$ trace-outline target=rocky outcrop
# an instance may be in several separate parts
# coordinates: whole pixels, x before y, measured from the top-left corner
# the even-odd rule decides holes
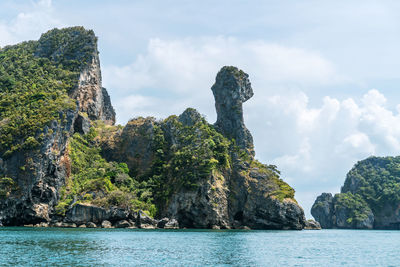
[[[60,30],[55,29],[43,34],[37,43],[35,57],[44,58],[61,65],[73,64],[70,62],[77,62],[82,65],[79,75],[76,79],[76,85],[68,94],[77,101],[77,108],[73,110],[60,111],[58,118],[45,127],[42,131],[35,134],[36,139],[43,139],[36,149],[26,149],[18,151],[6,158],[0,158],[0,177],[12,177],[18,190],[14,190],[12,195],[4,199],[0,199],[0,220],[6,225],[13,225],[34,224],[46,221],[50,221],[59,198],[59,190],[64,184],[70,172],[70,164],[67,146],[69,137],[75,132],[83,134],[89,132],[90,120],[102,120],[109,124],[115,124],[115,113],[106,90],[101,86],[101,76],[96,37],[92,31],[87,31],[81,27],[75,27]]]
[[[306,224],[304,228],[306,230],[321,230],[321,225],[317,222],[311,219],[306,221]]]
[[[136,221],[136,226],[140,228],[150,229],[151,228],[156,228],[158,221],[153,219],[144,212],[140,210],[139,210],[137,214]]]
[[[74,60],[78,62],[84,62],[81,69],[76,87],[68,94],[79,102],[79,111],[87,114],[90,120],[102,120],[109,124],[115,124],[115,112],[111,104],[110,98],[106,89],[102,87],[102,82],[100,66],[99,53],[97,47],[97,38],[92,30],[86,30],[82,27],[74,27],[65,29],[54,29],[42,35],[38,42],[38,45],[35,54],[38,57],[48,58],[53,61],[62,64],[68,61]],[[67,35],[61,39],[59,34],[67,32]]]
[[[89,222],[94,222],[92,223],[100,224],[104,221],[116,222],[118,221],[127,220],[131,218],[135,218],[136,214],[123,209],[112,207],[108,209],[92,205],[84,204],[76,204],[66,213],[65,220],[68,222],[73,222],[77,224],[81,224]]]
[[[31,223],[35,224],[44,221],[49,221],[54,206],[57,204],[59,196],[59,190],[64,183],[67,176],[70,170],[67,147],[67,142],[70,135],[73,131],[73,125],[78,113],[77,110],[59,114],[62,123],[54,121],[42,131],[45,138],[38,150],[28,151],[20,151],[15,153],[6,159],[0,159],[0,176],[6,176],[13,177],[18,189],[6,199],[0,199],[0,220],[5,225],[22,225]]]
[[[140,176],[149,171],[151,167],[154,157],[153,141],[154,137],[154,131],[157,123],[155,119],[151,117],[147,118],[138,117],[140,118],[133,119],[129,121],[122,131],[117,132],[112,136],[106,139],[102,144],[102,154],[107,160],[127,163],[131,175],[135,177]]]
[[[153,118],[134,118],[124,128],[110,125],[115,124],[115,113],[106,89],[102,87],[100,65],[97,47],[97,39],[92,31],[87,31],[80,27],[59,30],[55,29],[43,35],[33,47],[35,57],[42,58],[41,63],[51,62],[51,68],[61,68],[76,84],[68,83],[68,87],[63,87],[63,97],[69,101],[68,110],[59,113],[59,117],[37,134],[42,140],[37,149],[24,149],[9,155],[7,159],[0,159],[0,177],[9,176],[16,182],[15,187],[0,191],[0,221],[5,225],[39,225],[67,227],[136,227],[144,229],[162,228],[167,229],[184,228],[237,229],[303,229],[306,224],[303,210],[294,199],[294,190],[279,178],[279,173],[274,166],[265,165],[255,160],[252,136],[244,124],[242,104],[254,95],[247,74],[235,67],[222,67],[212,88],[218,117],[215,125],[209,124],[196,110],[189,108],[179,116],[171,116],[164,120],[157,120]],[[77,193],[68,186],[76,173],[80,174],[74,155],[86,151],[97,151],[101,146],[102,152],[93,153],[100,163],[103,157],[108,161],[100,171],[105,177],[98,177],[97,173],[87,179],[96,190]],[[75,133],[85,134],[89,132],[91,125],[98,125],[101,133],[93,139],[91,134],[78,142],[79,136],[69,139]],[[166,218],[159,221],[142,212],[132,212],[139,206],[153,214],[158,210],[158,218]],[[108,193],[111,187],[115,195],[113,200]],[[55,208],[61,194],[62,200],[55,213]],[[67,186],[62,194],[60,189],[67,182]],[[116,208],[111,205],[118,205],[127,209]],[[83,203],[95,203],[103,207]],[[61,86],[63,81],[54,81]],[[86,164],[92,161],[82,159]],[[76,100],[76,108],[71,108]],[[94,122],[101,119],[104,123]]]
[[[247,149],[250,153],[254,154],[253,138],[251,134],[244,124],[243,111],[242,104],[253,96],[253,91],[247,74],[238,68],[225,66],[218,72],[215,83],[211,88],[214,95],[217,114],[217,121],[215,124],[223,134],[229,138],[234,138],[238,146],[243,149]]]
[[[78,100],[80,111],[86,113],[90,120],[102,120],[106,122],[106,124],[115,124],[115,111],[111,105],[110,98],[105,88],[102,87],[100,64],[96,45],[90,61],[88,65],[81,71],[77,87],[70,94],[71,97]]]
[[[311,212],[312,216],[319,222],[322,228],[327,229],[333,228],[334,224],[334,212],[333,197],[331,193],[323,193],[319,196],[318,196],[312,207]]]
[[[324,229],[338,228],[343,229],[372,229],[374,226],[374,215],[371,209],[369,208],[363,203],[363,207],[358,203],[356,207],[352,204],[354,199],[352,195],[336,194],[333,198],[330,193],[324,193],[317,197],[317,198],[311,209],[311,213],[316,220],[321,226]]]
[[[315,219],[321,223],[322,228],[344,228],[367,229],[400,229],[400,198],[398,178],[398,171],[400,168],[400,157],[369,157],[367,159],[357,162],[347,175],[343,186],[341,192],[332,197],[332,195],[324,193],[317,198],[312,208],[311,212]]]

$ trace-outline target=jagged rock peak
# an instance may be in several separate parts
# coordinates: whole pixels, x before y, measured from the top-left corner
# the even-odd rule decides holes
[[[36,49],[35,56],[41,57],[45,57],[75,71],[78,69],[80,73],[77,86],[69,92],[69,96],[79,101],[79,111],[86,113],[90,120],[102,120],[109,124],[115,124],[115,112],[106,89],[102,87],[102,80],[100,66],[99,53],[97,47],[97,38],[92,30],[87,30],[80,26],[74,27],[60,29],[54,29],[44,33],[38,41],[38,45]]]
[[[178,119],[182,124],[186,125],[191,126],[195,124],[202,119],[202,117],[199,112],[195,109],[191,108],[187,108],[181,115],[179,115]]]
[[[90,64],[94,56],[98,55],[97,44],[97,38],[92,30],[87,30],[81,26],[59,29],[55,28],[41,35],[35,54],[35,56],[49,58],[49,59],[58,63],[64,63],[69,60],[75,60],[81,63]]]
[[[249,75],[236,67],[230,66],[224,66],[218,73],[214,84],[211,89],[212,89],[214,95],[217,114],[217,120],[216,125],[223,134],[228,137],[236,139],[236,143],[240,148],[247,149],[252,154],[254,155],[253,139],[251,134],[244,124],[242,104],[254,95],[249,79]]]

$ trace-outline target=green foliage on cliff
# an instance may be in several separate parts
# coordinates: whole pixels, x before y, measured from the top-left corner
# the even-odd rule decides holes
[[[60,30],[56,29],[43,34],[39,41],[31,41],[12,46],[8,46],[0,50],[0,154],[6,157],[21,149],[31,150],[38,146],[45,136],[39,134],[44,127],[54,120],[62,121],[63,117],[63,111],[70,109],[75,109],[75,101],[69,98],[67,93],[77,85],[79,72],[88,62],[95,49],[96,39],[92,31],[87,31],[82,27],[74,27]]]
[[[56,209],[59,214],[63,214],[70,205],[79,202],[83,202],[105,207],[115,206],[128,209],[136,210],[141,209],[154,216],[156,211],[153,201],[152,194],[145,182],[140,183],[129,176],[129,169],[125,163],[107,162],[100,154],[100,148],[93,142],[93,138],[97,135],[95,129],[91,127],[91,131],[85,136],[76,133],[70,140],[69,149],[69,155],[71,162],[71,174],[64,187],[61,191],[61,199]]]
[[[37,47],[37,42],[30,41],[22,43],[18,45],[6,47],[0,50],[0,154],[11,155],[14,151],[22,149],[31,149],[37,146],[42,140],[43,136],[38,135],[41,130],[53,120],[59,120],[63,118],[59,115],[63,110],[75,108],[75,103],[67,96],[67,91],[75,85],[76,81],[77,73],[62,69],[46,58],[35,57],[34,52]]]
[[[43,34],[38,42],[38,48],[36,51],[36,56],[48,58],[51,60],[61,68],[73,71],[79,71],[91,61],[93,53],[97,52],[96,49],[97,38],[92,30],[85,30],[84,27],[79,26],[60,29],[53,29]]]
[[[336,213],[340,213],[341,208],[347,211],[343,213],[347,215],[347,223],[351,224],[355,224],[363,221],[368,218],[369,213],[370,214],[371,210],[366,202],[363,197],[358,194],[353,194],[351,192],[336,194],[334,203],[335,207]]]
[[[350,171],[347,175],[346,180],[342,189],[342,192],[351,192],[360,195],[369,205],[373,211],[378,211],[387,203],[391,204],[400,202],[400,157],[370,157],[365,160],[358,162]]]
[[[18,186],[17,185],[12,178],[6,177],[1,177],[0,180],[0,199],[3,199],[8,197],[13,191],[17,191],[18,190]]]
[[[219,133],[201,117],[196,119],[190,124],[183,124],[177,116],[170,116],[158,126],[155,127],[154,145],[155,157],[150,174],[145,175],[145,180],[150,177],[149,181],[153,186],[158,203],[167,201],[171,194],[178,191],[183,188],[188,189],[196,189],[200,182],[211,176],[214,169],[219,169],[230,168],[231,160],[229,153],[229,149],[231,142]],[[170,140],[166,132],[173,136],[173,141]]]

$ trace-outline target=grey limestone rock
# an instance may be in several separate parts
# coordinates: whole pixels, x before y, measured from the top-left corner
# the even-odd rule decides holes
[[[40,132],[36,133],[35,137],[44,136],[43,140],[37,150],[23,151],[18,151],[6,158],[0,159],[0,177],[6,176],[12,178],[18,186],[20,192],[0,201],[0,216],[4,225],[13,225],[36,224],[42,222],[48,222],[54,214],[54,208],[59,198],[59,190],[70,173],[69,157],[67,149],[68,138],[75,132],[88,133],[90,125],[89,120],[102,120],[109,124],[115,124],[115,113],[106,90],[102,87],[100,65],[97,47],[97,39],[92,30],[87,31],[81,27],[73,27],[65,29],[55,29],[43,34],[37,44],[35,56],[45,58],[55,62],[63,64],[63,60],[74,60],[85,63],[76,80],[76,86],[68,92],[71,98],[77,100],[77,110],[69,110],[59,113],[59,119],[53,121]],[[59,37],[61,31],[66,38],[61,41]],[[88,117],[81,116],[86,113]]]
[[[136,222],[137,227],[142,228],[150,228],[151,225],[152,229],[154,227],[157,225],[157,221],[152,218],[149,216],[144,212],[140,210],[139,211],[137,215]]]
[[[79,114],[75,120],[74,125],[74,132],[82,134],[86,134],[89,132],[90,128],[90,120],[86,116]]]
[[[319,196],[318,196],[311,209],[311,213],[317,222],[318,221],[323,229],[328,229],[333,227],[334,225],[334,217],[333,219],[334,212],[333,201],[333,197],[331,193],[323,193]]]
[[[229,66],[224,66],[218,73],[214,84],[211,89],[214,95],[217,114],[217,120],[215,124],[227,137],[235,139],[238,146],[243,149],[247,149],[250,153],[254,154],[253,138],[251,134],[244,124],[243,111],[242,104],[252,97],[254,94],[247,74],[235,67]]]
[[[106,209],[92,205],[76,204],[71,209],[67,211],[66,216],[66,220],[79,224],[90,222],[96,223],[100,223],[105,220],[109,220],[109,214]]]
[[[319,196],[318,196],[312,207],[311,212],[316,221],[320,223],[321,227],[324,229],[338,228],[345,229],[370,229],[374,228],[374,223],[375,217],[372,211],[368,208],[362,211],[366,213],[364,219],[355,221],[352,218],[353,212],[351,208],[344,205],[344,203],[340,202],[339,199],[340,194],[336,194],[334,197],[329,193],[323,193]]]
[[[127,228],[131,226],[131,224],[126,220],[122,220],[117,222],[114,224],[114,227],[119,228]]]
[[[97,225],[96,224],[92,222],[89,222],[86,224],[87,228],[97,228]]]
[[[170,219],[164,226],[163,228],[166,229],[179,229],[179,222],[175,219]]]
[[[320,230],[321,228],[320,224],[317,221],[310,219],[308,221],[307,219],[304,229],[307,230]]]
[[[106,220],[105,220],[101,223],[101,227],[104,228],[112,228],[112,225],[110,221]]]

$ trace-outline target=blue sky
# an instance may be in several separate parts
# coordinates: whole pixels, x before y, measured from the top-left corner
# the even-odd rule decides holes
[[[246,124],[254,136],[257,156],[263,163],[277,164],[284,177],[296,190],[296,197],[310,218],[309,210],[316,196],[323,192],[338,192],[348,170],[358,161],[372,155],[397,155],[400,150],[400,70],[400,1],[241,1],[237,0],[215,1],[93,1],[62,0],[22,1],[1,0],[0,5],[0,46],[40,37],[41,33],[55,27],[82,25],[95,31],[98,36],[104,86],[109,90],[119,123],[124,124],[128,119],[138,116],[153,116],[164,118],[171,114],[179,114],[188,106],[196,108],[213,123],[216,117],[211,89],[217,71],[224,65],[236,65],[250,75],[255,96],[244,105]]]

